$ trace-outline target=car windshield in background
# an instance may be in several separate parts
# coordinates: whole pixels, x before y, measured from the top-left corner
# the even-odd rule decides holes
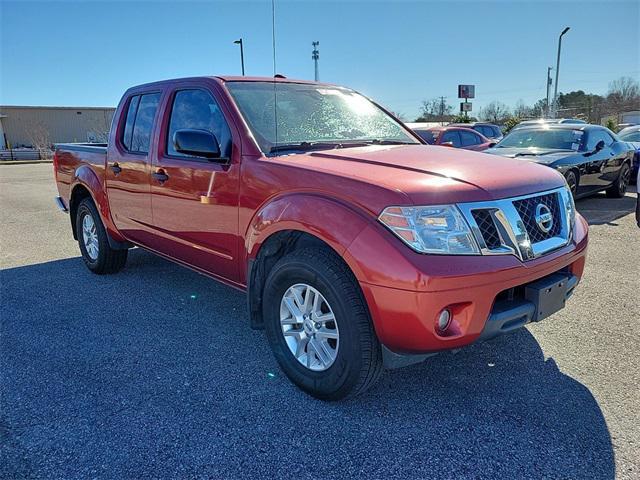
[[[259,82],[228,82],[226,85],[253,133],[262,151],[266,153],[287,150],[298,150],[367,144],[420,144],[417,140],[408,134],[398,122],[366,98],[349,89],[308,84]],[[274,108],[274,98],[277,98],[277,113]]]
[[[564,129],[547,129],[543,128],[537,129],[533,129],[527,128],[514,131],[505,137],[497,146],[497,148],[528,148],[551,149],[557,149],[579,151],[582,147],[582,138],[584,133],[580,130]]]

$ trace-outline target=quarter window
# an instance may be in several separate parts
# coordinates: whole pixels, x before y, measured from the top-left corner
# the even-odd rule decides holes
[[[207,91],[195,89],[177,91],[173,103],[167,138],[167,153],[172,156],[193,157],[176,151],[173,139],[175,132],[182,129],[198,129],[212,133],[217,139],[222,157],[230,158],[231,134],[223,115],[215,99]]]

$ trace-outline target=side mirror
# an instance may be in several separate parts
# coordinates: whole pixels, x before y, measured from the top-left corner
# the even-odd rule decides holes
[[[488,148],[493,148],[496,144],[497,146],[497,142],[491,142],[488,144]]]
[[[454,147],[453,142],[449,141],[447,142],[441,143],[440,146],[453,147]]]
[[[221,154],[218,141],[213,133],[204,130],[194,129],[182,129],[175,132],[173,138],[174,147],[177,152],[189,155],[207,158],[211,160],[226,161],[226,158],[221,158]]]
[[[605,148],[605,142],[602,140],[600,140],[596,145],[594,151],[594,152],[598,152]]]

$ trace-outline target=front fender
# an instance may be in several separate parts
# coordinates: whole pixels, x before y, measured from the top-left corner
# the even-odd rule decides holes
[[[87,165],[81,165],[75,170],[70,189],[70,203],[74,196],[74,192],[78,186],[82,186],[88,190],[99,212],[104,225],[111,238],[117,242],[125,242],[126,240],[120,234],[113,223],[110,211],[106,192],[102,181],[91,167]]]
[[[305,232],[322,240],[342,256],[352,242],[358,235],[371,221],[367,213],[337,200],[317,195],[304,193],[305,194],[291,194],[279,197],[271,201],[255,213],[246,230],[245,237],[246,259],[247,263],[255,259],[262,245],[271,235],[284,230],[293,230]],[[349,265],[355,273],[353,266]]]

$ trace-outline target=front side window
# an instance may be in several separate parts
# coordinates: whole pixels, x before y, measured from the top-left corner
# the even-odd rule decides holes
[[[183,90],[176,92],[173,103],[167,138],[167,153],[172,156],[191,157],[190,155],[183,154],[176,151],[173,139],[175,132],[182,129],[195,129],[202,130],[212,133],[217,139],[222,157],[230,158],[231,134],[223,115],[217,103],[210,93],[203,90],[194,89],[192,90]]]
[[[462,146],[462,143],[458,131],[453,130],[451,131],[447,131],[443,133],[441,139],[440,144],[450,143],[454,147],[458,148]]]
[[[600,129],[589,132],[586,150],[590,151],[594,150],[596,146],[600,141],[604,141],[605,146],[610,146],[613,142],[613,138],[605,131]]]
[[[462,146],[471,146],[476,145],[482,143],[479,136],[474,133],[470,131],[460,130],[459,133],[461,138]]]
[[[634,132],[632,131],[622,135],[621,134],[619,138],[624,141],[631,142],[640,142],[640,130]]]
[[[426,143],[430,144],[434,144],[436,139],[436,136],[433,131],[427,130],[415,130],[415,133],[423,139]]]
[[[228,82],[226,85],[263,152],[267,153],[277,151],[288,145],[311,148],[313,143],[318,143],[346,147],[350,144],[375,143],[396,143],[419,144],[418,140],[408,134],[401,124],[366,98],[346,88],[308,84],[258,82]]]

